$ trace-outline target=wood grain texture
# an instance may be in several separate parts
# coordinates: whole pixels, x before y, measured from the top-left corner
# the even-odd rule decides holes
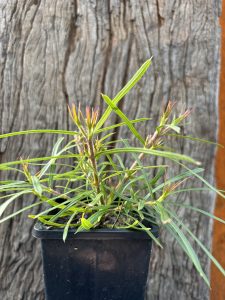
[[[191,121],[185,133],[213,140],[216,140],[220,33],[218,19],[221,8],[221,0],[177,1],[152,0],[126,1],[113,0],[109,1],[97,0],[48,1],[32,0],[0,0],[0,85],[1,113],[0,124],[2,133],[34,128],[72,129],[72,125],[68,117],[66,104],[80,101],[83,107],[87,104],[103,108],[100,92],[113,96],[144,61],[153,55],[154,62],[150,70],[120,105],[130,118],[152,115],[154,124],[157,120],[162,106],[169,99],[177,100],[179,109],[184,106],[194,107]],[[6,300],[25,300],[44,299],[41,271],[40,250],[38,243],[31,237],[32,222],[24,215],[0,226],[0,246],[1,250],[0,263],[0,298]],[[197,274],[192,265],[171,237],[162,232],[164,250],[154,249],[153,254],[147,299],[151,300],[178,299],[207,300],[210,292]],[[50,152],[51,146],[57,137],[46,135],[36,135],[0,141],[0,161],[12,160],[19,157],[42,155]],[[213,183],[215,148],[199,144],[194,144],[184,140],[175,145],[179,149],[202,161],[206,168],[205,177]],[[184,212],[180,210],[184,220],[198,237],[210,248],[212,225],[207,219],[190,211]],[[212,212],[214,207],[214,195],[210,193],[200,193],[195,195],[189,194],[178,200],[193,203]],[[206,257],[198,250],[205,269],[209,273],[210,264]],[[141,130],[143,134],[153,130],[153,125],[146,126],[142,125]],[[117,132],[118,136],[129,136],[129,131]],[[13,207],[18,209],[24,200],[20,199]],[[5,179],[5,174],[1,174],[1,179]],[[113,122],[119,121],[115,116]]]

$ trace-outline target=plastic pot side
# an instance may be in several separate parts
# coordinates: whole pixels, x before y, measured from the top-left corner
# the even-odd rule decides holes
[[[89,232],[82,232],[74,235],[74,230],[70,230],[65,244],[62,239],[63,229],[54,229],[48,230],[38,222],[33,229],[33,236],[41,239],[46,300],[144,300],[147,280],[152,241],[147,234],[143,232],[123,230],[109,230],[105,229],[93,230]],[[157,236],[157,227],[153,231]]]

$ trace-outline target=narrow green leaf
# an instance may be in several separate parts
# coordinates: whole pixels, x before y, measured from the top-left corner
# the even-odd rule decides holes
[[[12,190],[15,188],[19,187],[24,188],[32,186],[28,183],[24,181],[12,181],[14,182],[6,183],[7,184],[1,183],[0,189],[1,191]]]
[[[175,190],[169,193],[172,195],[173,194],[188,192],[195,191],[199,192],[197,191],[212,191],[208,188],[204,188],[198,187],[200,188],[194,188],[190,187],[188,188],[184,188]]]
[[[206,180],[201,176],[200,175],[196,173],[185,165],[175,160],[176,162],[186,169],[196,177],[200,179],[204,184],[210,188],[210,190],[215,192],[223,198],[225,198],[225,196],[222,192],[214,187]]]
[[[38,176],[33,175],[35,176],[31,176],[32,183],[34,188],[35,192],[40,195],[42,194],[42,187],[40,183],[38,178],[36,177]]]
[[[51,199],[49,199],[47,197],[41,196],[40,199],[44,202],[52,206],[52,207],[49,208],[41,212],[36,215],[35,214],[35,218],[39,218],[37,217],[42,216],[46,214],[49,214],[49,212],[54,211],[56,209],[60,209],[64,208],[66,204],[70,203],[70,200],[66,200],[62,203],[58,203]],[[44,199],[46,198],[47,198],[48,199]]]
[[[187,178],[191,176],[193,176],[193,174],[196,174],[204,171],[204,169],[202,168],[196,168],[191,171],[193,172],[188,171],[181,173],[173,177],[172,177],[164,182],[153,189],[153,193],[154,193],[159,190],[163,188],[164,186],[181,180],[185,178]],[[148,194],[147,196],[149,196]]]
[[[33,191],[29,190],[24,190],[26,191],[22,191],[18,193],[14,194],[15,195],[11,197],[5,201],[4,202],[4,203],[0,205],[0,216],[2,215],[5,210],[8,206],[10,204],[17,198],[20,196],[24,195],[25,194],[31,193]]]
[[[139,221],[139,225],[142,229],[143,230],[147,233],[160,248],[164,248],[163,247],[159,241],[154,235],[151,231],[151,229],[147,228],[145,225],[140,222]]]
[[[55,144],[52,151],[52,154],[50,154],[54,157],[57,157],[59,155],[58,151],[59,147],[64,139],[65,138],[59,138]],[[42,169],[39,174],[39,178],[40,178],[44,175],[51,165],[55,163],[56,158],[52,159],[42,168]],[[53,180],[52,179],[52,178],[50,175],[49,181]]]
[[[164,207],[161,203],[156,201],[156,207],[154,207],[157,211],[160,216],[160,217],[162,224],[172,223],[170,222],[172,222],[172,220],[164,208]]]
[[[107,95],[102,94],[102,96],[104,100],[111,108],[125,123],[130,130],[143,145],[145,144],[145,141],[137,131],[133,125],[132,124],[132,123],[127,117],[113,102]]]
[[[204,215],[214,219],[224,224],[225,224],[225,220],[221,219],[222,218],[217,217],[214,215],[206,211],[193,206],[188,205],[184,204],[181,204],[170,201],[170,202],[172,205],[186,208],[196,211]]]
[[[146,201],[144,199],[140,199],[138,203],[138,211],[140,211],[144,208],[145,204]]]
[[[167,134],[165,135],[170,136],[180,138],[188,139],[199,142],[210,144],[218,146],[224,148],[224,145],[222,145],[218,143],[212,141],[204,140],[206,139],[196,138],[188,135],[184,136],[186,135],[174,134]]]
[[[97,156],[105,155],[109,154],[120,153],[132,153],[132,152],[148,154],[167,158],[171,160],[181,160],[198,165],[199,165],[199,162],[195,160],[188,156],[177,153],[163,151],[147,149],[143,148],[129,147],[131,148],[118,148],[105,150],[98,153]]]
[[[140,221],[136,220],[131,224],[126,225],[128,226],[116,226],[117,229],[136,229],[136,225],[140,224],[139,223],[139,222]]]
[[[93,224],[89,221],[89,220],[85,218],[81,218],[81,224],[84,229],[88,231],[89,230],[95,225]]]
[[[119,170],[117,166],[112,159],[110,155],[106,155],[107,158],[109,162],[109,166],[113,167],[113,168],[117,173]]]
[[[107,208],[101,209],[95,213],[91,215],[88,219],[85,220],[88,220],[94,227],[94,223],[95,224],[100,221],[101,218],[105,213],[108,209],[108,206]],[[81,224],[76,231],[75,234],[79,232],[82,232],[83,231],[88,229],[85,229],[83,225]]]
[[[101,201],[100,201],[102,197],[103,199],[104,195],[102,192],[98,194],[93,197],[90,197],[92,201],[88,204],[88,207],[91,207],[97,205],[95,204],[99,204],[100,206]]]
[[[19,214],[25,211],[30,209],[43,203],[44,202],[39,202],[32,204],[25,207],[5,217],[0,220],[0,223],[2,223],[9,219],[14,217]]]
[[[153,187],[161,177],[164,176],[165,172],[165,167],[160,167],[159,171],[157,172],[154,178],[152,178],[152,181],[151,179],[150,183]]]
[[[190,258],[200,275],[204,280],[209,287],[210,287],[210,285],[209,281],[202,268],[199,260],[193,248],[188,240],[184,234],[174,222],[170,222],[172,223],[165,224],[165,227],[169,227],[169,228],[177,233],[178,242],[180,238],[180,244],[184,250]]]
[[[45,219],[45,216],[42,216],[38,217],[38,220],[44,224],[48,226],[56,227],[60,228],[64,228],[65,226],[65,224],[54,222],[50,221]],[[28,216],[31,217],[32,219],[32,216]]]
[[[122,123],[119,123],[106,127],[103,128],[98,130],[97,132],[96,130],[96,134],[110,130],[114,129],[118,127],[120,127],[126,125],[126,123],[124,122],[120,122]],[[145,121],[151,120],[151,118],[138,118],[140,119],[130,120],[130,121],[132,124]]]
[[[64,139],[64,137],[62,137],[58,139],[53,148],[52,152],[52,156],[56,156],[58,154],[58,150],[60,146]]]
[[[105,135],[98,141],[101,143],[107,139],[111,137],[115,134],[115,132],[111,132],[113,133],[110,133],[106,135]],[[111,140],[110,142],[112,142]],[[113,142],[115,142],[114,140]],[[108,142],[107,144],[109,144]]]
[[[203,250],[206,254],[212,261],[224,276],[225,276],[225,271],[224,269],[216,259],[210,252],[202,243],[188,228],[186,225],[184,225],[174,213],[168,210],[169,213],[177,220],[178,224],[182,226],[188,233],[197,243]]]
[[[116,159],[117,159],[122,170],[126,172],[127,170],[124,164],[124,163],[119,155],[115,154]]]
[[[129,81],[115,97],[114,96],[113,103],[116,104],[130,91],[130,90],[142,77],[145,73],[149,67],[151,63],[151,58],[147,60],[139,69]],[[112,110],[110,107],[108,107],[96,125],[95,131],[99,130],[103,125],[108,118]]]
[[[67,237],[69,228],[71,223],[75,216],[76,216],[77,212],[74,212],[69,219],[65,226],[63,233],[63,241],[65,242]]]
[[[180,127],[179,127],[175,125],[169,124],[171,125],[167,125],[165,126],[171,129],[179,134],[180,132]]]
[[[38,129],[36,130],[31,130],[15,132],[4,134],[0,135],[0,139],[5,138],[11,137],[14,136],[24,135],[38,133],[60,134],[71,135],[75,135],[78,133],[74,131],[60,130],[44,129]]]
[[[52,217],[50,221],[54,221],[58,219],[58,218],[62,216],[62,214],[63,214],[68,211],[77,212],[83,212],[85,211],[85,207],[75,207],[75,204],[91,193],[89,190],[89,192],[85,191],[85,192],[79,194],[75,197],[74,198],[70,198],[67,202],[59,207],[60,211]]]
[[[40,161],[44,161],[56,158],[56,159],[71,158],[76,158],[80,156],[77,154],[67,154],[69,155],[65,155],[53,156],[49,156],[36,158],[24,159],[3,163],[0,164],[0,171],[2,168],[3,170],[5,166],[16,165],[27,163],[30,163]]]
[[[142,176],[139,176],[129,180],[128,183],[124,186],[125,185],[121,185],[121,193],[123,194],[128,187],[132,185],[132,184],[136,182],[140,182],[144,180],[145,179],[144,175],[140,175]]]

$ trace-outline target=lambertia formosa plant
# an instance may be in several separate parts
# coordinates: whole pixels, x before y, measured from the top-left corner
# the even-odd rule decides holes
[[[69,228],[74,228],[74,233],[101,228],[124,229],[144,231],[162,248],[159,239],[155,237],[151,230],[151,224],[156,224],[168,230],[192,261],[195,267],[209,286],[209,282],[201,266],[199,259],[190,242],[191,239],[201,248],[225,276],[225,272],[222,267],[201,242],[183,222],[176,213],[174,207],[178,205],[193,210],[224,223],[225,221],[216,217],[210,213],[189,205],[179,204],[173,201],[178,194],[194,190],[198,192],[198,188],[179,188],[188,178],[193,177],[203,182],[208,190],[214,191],[224,197],[223,193],[215,188],[202,177],[203,168],[201,168],[199,162],[188,156],[168,150],[165,146],[168,136],[172,135],[178,138],[185,138],[180,133],[180,126],[190,113],[189,109],[175,117],[173,113],[175,105],[170,101],[161,116],[158,127],[145,138],[135,127],[136,123],[147,121],[149,118],[143,118],[131,120],[119,109],[118,103],[141,78],[151,64],[150,58],[140,68],[131,79],[113,99],[102,93],[102,98],[108,106],[100,118],[98,109],[87,107],[85,114],[73,105],[69,109],[69,113],[76,127],[76,131],[56,130],[45,129],[16,132],[1,135],[0,138],[6,138],[18,135],[41,133],[48,133],[72,136],[71,140],[65,145],[64,138],[60,137],[54,146],[51,155],[46,157],[23,159],[16,161],[1,163],[0,169],[4,171],[18,172],[22,175],[19,180],[0,181],[1,198],[0,215],[17,199],[28,194],[35,194],[35,202],[7,216],[2,216],[1,223],[25,211],[42,204],[44,209],[36,215],[29,215],[30,218],[37,219],[49,228],[56,227],[63,228],[63,238],[65,242]],[[130,146],[128,139],[113,140],[114,129],[122,126],[127,126],[139,143],[139,147]],[[161,157],[166,161],[170,161],[173,163],[162,165],[145,165],[143,158],[148,156],[153,157]],[[111,113],[117,114],[121,119],[121,123],[109,126],[105,124]],[[180,173],[172,175],[173,164],[177,164],[184,170]],[[130,166],[125,165],[121,156],[125,154],[130,155]],[[189,138],[201,142],[209,142],[204,140],[185,136]],[[39,171],[32,172],[35,166]],[[120,146],[114,147],[115,143]],[[194,168],[189,166],[194,164]]]

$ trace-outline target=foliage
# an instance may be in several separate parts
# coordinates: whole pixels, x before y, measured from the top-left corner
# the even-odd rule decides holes
[[[176,213],[174,206],[179,205],[184,208],[193,210],[224,223],[224,221],[201,209],[172,201],[177,194],[192,191],[198,191],[204,189],[193,187],[177,189],[189,178],[194,177],[203,182],[208,190],[215,191],[223,197],[223,193],[212,186],[201,176],[203,168],[199,167],[200,163],[191,157],[168,150],[165,146],[168,136],[174,136],[178,138],[187,138],[203,142],[207,141],[180,134],[180,127],[185,119],[190,115],[190,110],[185,111],[177,116],[173,116],[175,104],[169,102],[160,119],[159,124],[153,133],[145,137],[138,131],[136,124],[150,119],[146,118],[131,120],[118,108],[118,103],[141,78],[151,64],[151,59],[148,59],[119,93],[112,99],[102,93],[102,97],[108,107],[99,119],[99,109],[86,108],[85,115],[73,105],[69,110],[70,115],[76,127],[76,131],[52,130],[32,130],[3,134],[0,138],[5,138],[18,135],[41,133],[49,133],[73,136],[67,144],[61,136],[54,146],[50,156],[45,157],[22,159],[17,161],[2,163],[0,169],[5,171],[20,172],[23,180],[10,180],[0,182],[1,200],[0,217],[10,204],[24,195],[32,193],[35,197],[35,202],[7,216],[2,216],[1,223],[37,205],[48,204],[38,215],[29,215],[30,218],[37,219],[48,227],[56,227],[63,228],[63,238],[65,242],[69,228],[73,228],[76,233],[81,231],[105,227],[110,228],[140,230],[144,231],[161,247],[161,243],[153,234],[151,230],[151,224],[157,224],[169,231],[192,261],[197,270],[209,286],[209,282],[203,271],[199,259],[192,246],[190,240],[194,240],[217,266],[225,276],[225,271],[201,242],[182,221]],[[130,145],[128,141],[124,139],[113,141],[114,130],[126,125],[141,146],[135,147]],[[173,164],[157,165],[145,165],[142,159],[147,156],[154,157],[160,157]],[[121,123],[109,126],[104,125],[112,113],[116,114],[122,119]],[[167,177],[174,164],[180,165],[183,169],[182,173]],[[129,166],[125,165],[121,156],[125,153],[131,156],[133,163]],[[39,165],[39,170],[33,174],[33,165]],[[121,147],[112,147],[116,141]],[[189,165],[197,165],[193,168]]]

